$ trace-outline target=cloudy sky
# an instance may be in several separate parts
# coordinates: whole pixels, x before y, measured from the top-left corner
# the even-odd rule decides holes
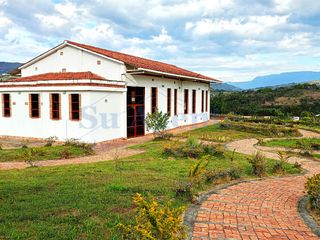
[[[0,0],[0,61],[16,61],[23,62],[45,51],[66,39],[167,62],[226,81],[238,81],[251,80],[254,76],[290,71],[311,70],[320,71],[320,0],[211,0],[78,0]]]

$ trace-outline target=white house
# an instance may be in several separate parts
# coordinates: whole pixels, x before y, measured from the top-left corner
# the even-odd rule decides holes
[[[0,88],[2,113],[0,117],[0,135],[44,138],[55,136],[62,140],[74,138],[89,142],[99,142],[113,139],[137,137],[148,133],[144,122],[146,114],[158,109],[171,115],[168,129],[208,121],[209,117],[210,102],[209,97],[210,82],[219,82],[219,81],[172,65],[160,62],[64,40],[63,43],[29,61],[20,67],[22,77],[17,79],[0,83]]]

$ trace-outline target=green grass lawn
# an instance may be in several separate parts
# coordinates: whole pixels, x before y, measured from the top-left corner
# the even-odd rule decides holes
[[[177,136],[185,137],[188,138],[186,137],[192,136],[203,140],[217,142],[227,142],[240,139],[251,138],[259,138],[264,137],[264,136],[260,134],[250,133],[242,131],[230,129],[225,129],[221,128],[219,124],[214,124],[216,125],[213,125],[197,129],[187,132],[183,133]]]
[[[312,154],[313,157],[317,159],[320,159],[320,154]]]
[[[262,143],[263,146],[276,147],[282,147],[296,149],[303,149],[306,145],[308,148],[308,146],[312,148],[312,146],[320,146],[320,139],[318,138],[308,138],[304,139],[278,139],[274,140],[266,141]]]
[[[188,169],[195,163],[195,159],[185,159],[165,158],[162,153],[163,147],[169,142],[157,141],[152,141],[136,147],[146,150],[144,153],[123,159],[117,160],[117,164],[113,161],[90,164],[62,166],[61,167],[31,168],[20,170],[0,171],[0,239],[111,239],[121,239],[115,228],[119,221],[128,222],[132,219],[133,213],[132,197],[136,192],[154,194],[161,203],[173,199],[174,206],[186,206],[190,203],[185,198],[175,198],[175,191],[178,181],[187,181]],[[211,156],[207,169],[225,169],[233,167],[238,167],[242,169],[242,178],[251,178],[251,167],[246,156],[236,154],[233,162],[227,157],[222,156],[218,157]],[[301,171],[286,163],[286,169],[288,173],[296,173]],[[276,162],[268,159],[268,174],[271,174],[272,165]],[[197,191],[206,190],[213,186],[205,185]]]
[[[40,147],[28,148],[10,149],[6,149],[0,150],[0,162],[15,161],[25,161],[28,155],[29,157],[32,150],[31,158],[32,161],[47,160],[52,160],[64,158],[67,156],[68,158],[85,156],[90,154],[87,149],[83,148],[84,147],[70,145],[70,146],[61,145],[61,146]]]

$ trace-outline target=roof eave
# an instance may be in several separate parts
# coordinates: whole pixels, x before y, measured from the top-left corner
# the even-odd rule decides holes
[[[68,41],[65,41],[66,45],[71,46],[75,48],[80,49],[82,50],[90,53],[101,57],[121,64],[124,64],[124,62],[118,60],[110,57],[108,57],[102,54],[100,54],[94,51],[89,50],[85,48],[83,48],[79,46],[73,44]]]
[[[76,48],[76,49],[80,49],[84,51],[112,61],[122,64],[124,64],[124,62],[111,58],[93,51],[87,50],[89,49],[82,48],[78,46],[74,45],[66,40],[67,41],[65,41],[57,46],[41,54],[22,65],[18,68],[20,70],[27,67],[40,60],[50,55],[60,49],[66,46],[70,46]]]
[[[181,75],[168,73],[154,70],[142,68],[138,68],[134,70],[127,70],[127,73],[132,74],[146,74],[151,73],[160,75],[165,76],[172,77],[194,81],[199,81],[209,83],[214,83],[212,82],[218,83],[222,83],[220,82],[222,81],[211,78],[213,79],[207,79],[192,77]]]
[[[64,42],[53,48],[41,54],[25,63],[26,64],[21,65],[18,69],[20,70],[27,67],[40,60],[50,55],[56,51],[62,48],[66,45],[66,44],[65,40]]]

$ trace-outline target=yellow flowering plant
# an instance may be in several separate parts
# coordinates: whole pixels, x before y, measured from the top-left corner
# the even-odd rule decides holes
[[[185,208],[173,208],[170,203],[164,206],[160,206],[153,196],[150,195],[146,198],[141,195],[137,193],[133,198],[134,204],[137,206],[136,211],[136,215],[134,220],[134,224],[126,225],[122,223],[118,224],[118,228],[121,232],[122,236],[122,239],[153,240],[163,240],[167,239],[174,240],[179,240],[186,239],[187,235],[186,232],[186,228],[182,224],[182,214]]]

